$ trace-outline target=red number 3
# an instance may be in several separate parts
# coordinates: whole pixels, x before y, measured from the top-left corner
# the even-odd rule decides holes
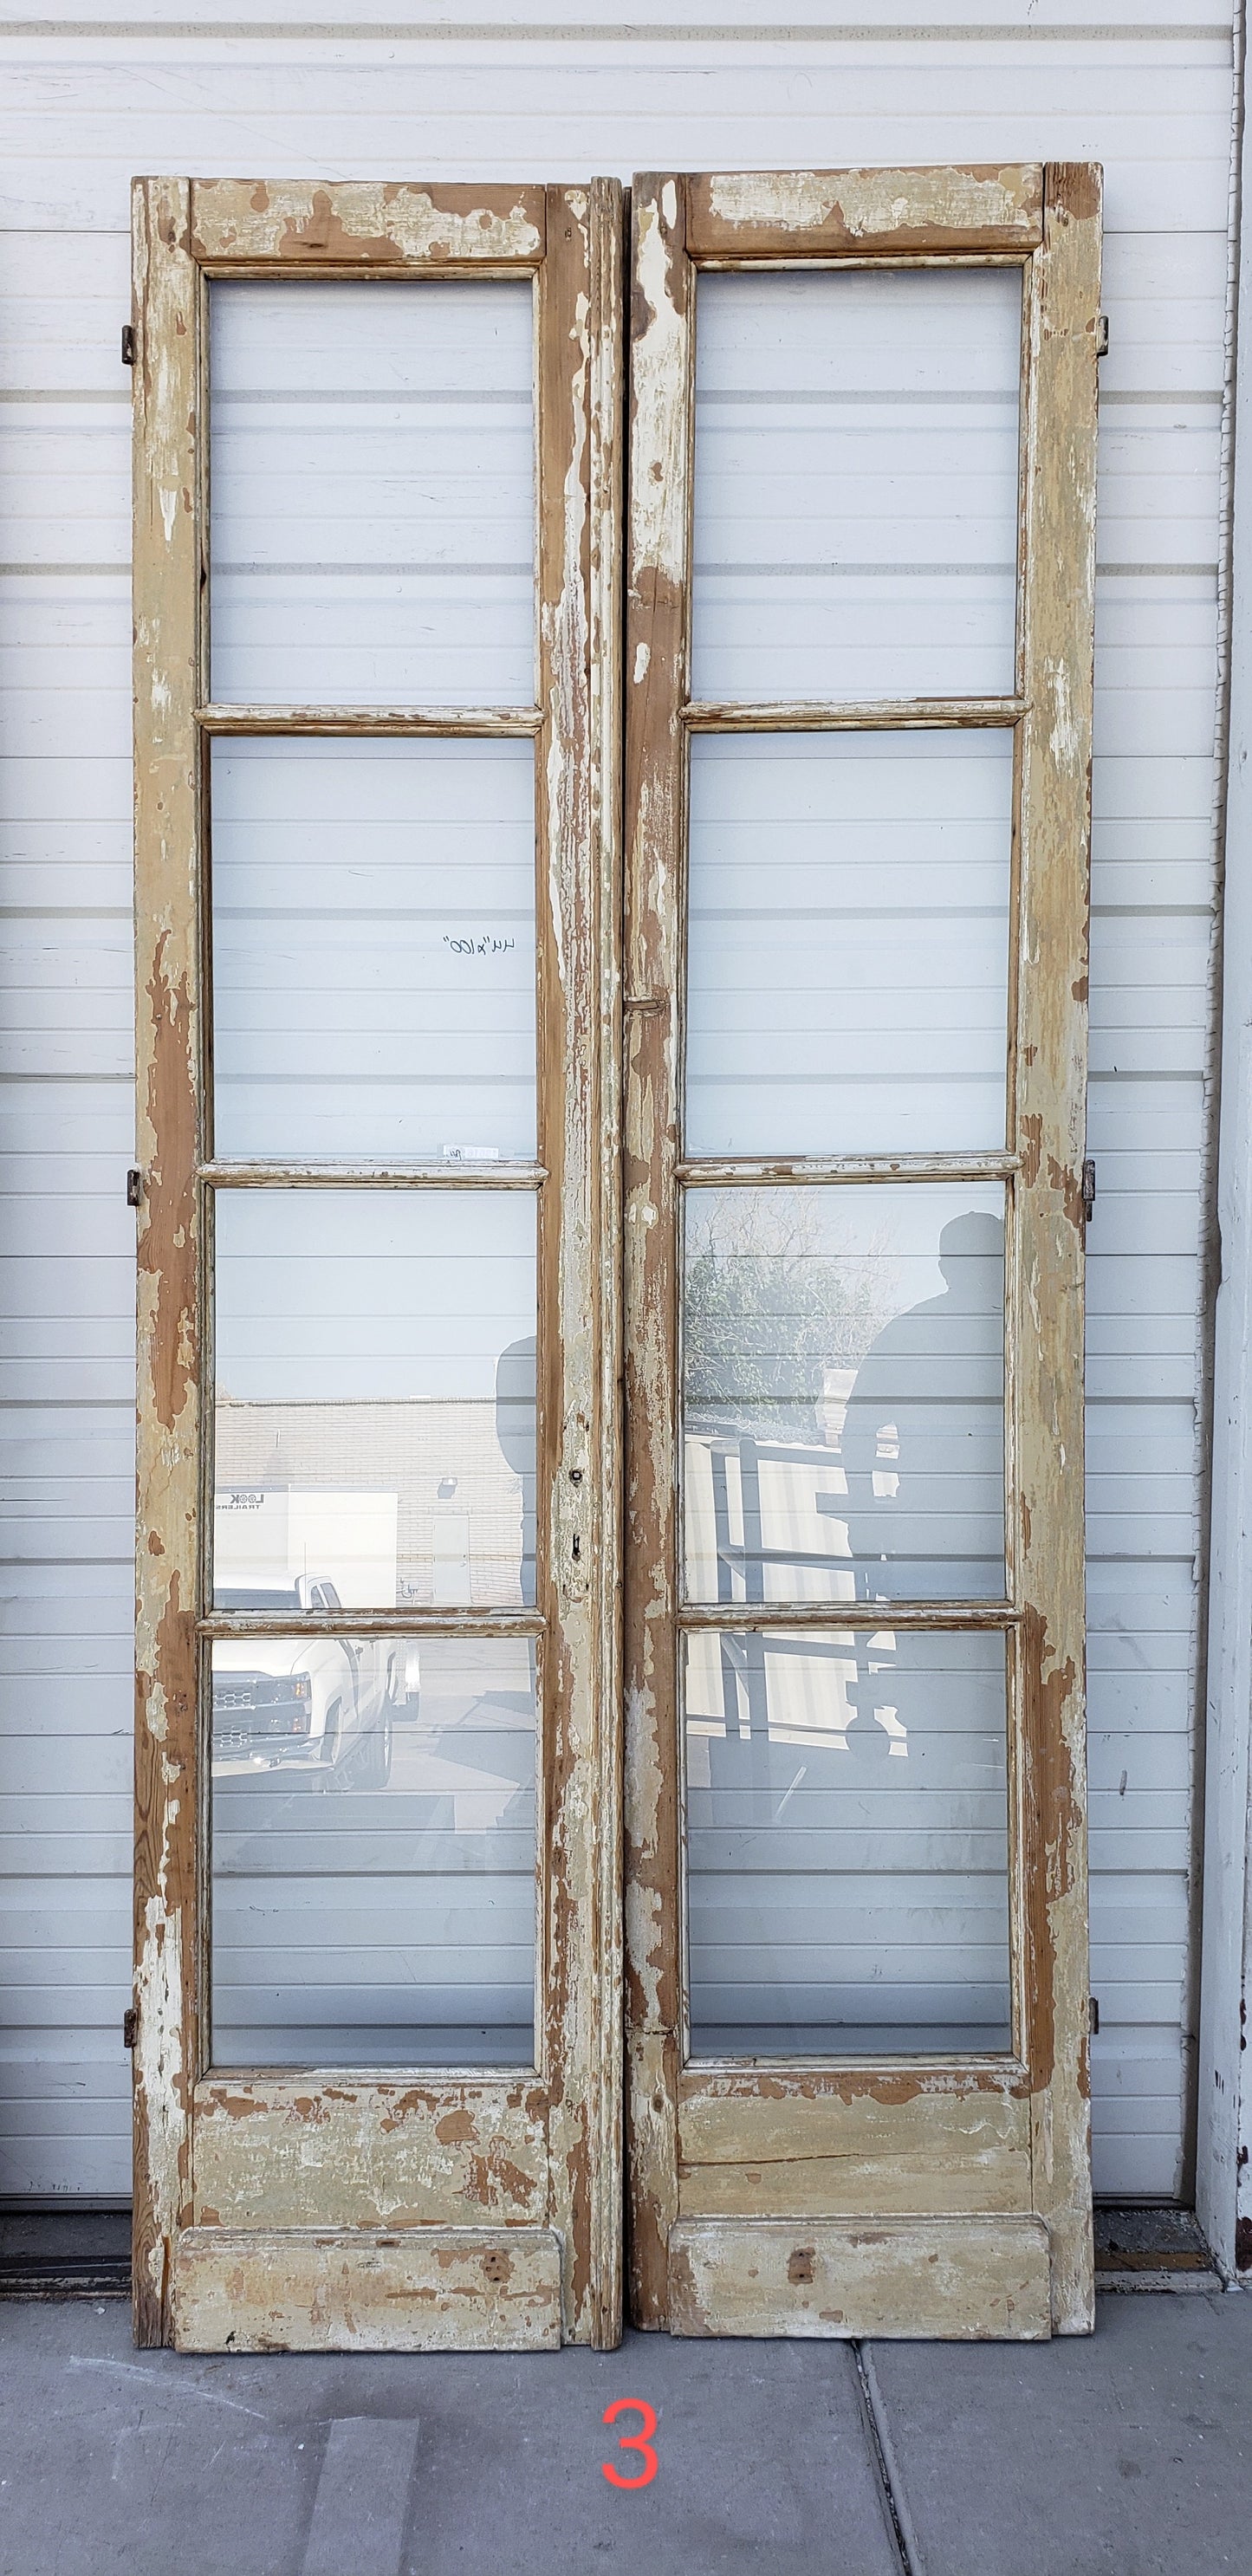
[[[640,2432],[618,2436],[619,2448],[640,2452],[644,2462],[642,2473],[631,2477],[624,2476],[609,2462],[601,2462],[602,2471],[607,2480],[620,2489],[638,2489],[647,2486],[657,2474],[659,2463],[651,2438],[657,2432],[657,2418],[653,2409],[645,2401],[623,2398],[616,2401],[605,2410],[602,2421],[610,2426],[623,2411],[637,2411],[643,2420]]]

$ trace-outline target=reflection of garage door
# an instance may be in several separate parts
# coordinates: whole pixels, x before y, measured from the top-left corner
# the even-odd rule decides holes
[[[438,1606],[470,1605],[472,1600],[470,1553],[470,1515],[464,1512],[441,1513],[434,1516],[432,1543],[433,1605]]]

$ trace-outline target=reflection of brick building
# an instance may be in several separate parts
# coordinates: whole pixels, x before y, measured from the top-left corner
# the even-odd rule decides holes
[[[243,1402],[221,1397],[216,1408],[215,1486],[396,1493],[398,1500],[397,1599],[423,1605],[462,1599],[472,1606],[518,1606],[522,1599],[523,1479],[507,1465],[499,1444],[494,1401]],[[526,1581],[525,1597],[533,1597],[533,1581]]]

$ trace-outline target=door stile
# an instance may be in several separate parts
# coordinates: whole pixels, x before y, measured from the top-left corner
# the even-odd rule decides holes
[[[617,904],[611,754],[603,697],[593,698],[594,657],[613,614],[612,566],[617,552],[620,367],[613,362],[620,275],[620,189],[606,183],[548,192],[547,240],[574,245],[541,270],[539,345],[539,696],[546,713],[537,751],[540,1080],[540,1312],[547,1317],[545,1382],[540,1392],[541,1473],[548,1500],[539,1580],[550,1663],[544,1758],[545,1820],[537,1862],[544,1884],[540,2013],[549,2086],[550,2221],[564,2237],[565,2333],[611,2349],[620,2336],[620,1980],[617,1957],[620,1741],[614,1598],[619,1543],[614,1321],[606,1325],[593,1287],[616,1236],[615,1120],[604,1126],[606,1072],[599,1058],[604,1013],[611,1031],[618,1005],[601,953]]]
[[[137,1562],[134,1945],[134,2326],[141,2347],[167,2340],[168,2246],[191,2208],[190,2091],[198,2072],[200,1983],[197,1887],[199,1502],[201,1437],[200,946],[201,803],[195,725],[204,544],[200,461],[201,389],[201,282],[189,253],[190,187],[176,180],[137,182],[134,191],[135,440],[134,679],[136,714],[135,826],[137,878],[137,1155],[143,1179],[138,1215]]]
[[[1100,294],[1100,171],[1092,165],[1055,164],[1045,172],[1045,227],[1032,306],[1031,402],[1026,487],[1028,585],[1025,604],[1027,714],[1022,727],[1020,958],[1048,960],[1049,973],[1020,976],[1017,1366],[1021,1376],[1020,1554],[1023,1618],[1023,1751],[1028,1819],[1026,1965],[1035,2203],[1051,2233],[1054,2330],[1089,2332],[1094,2314],[1090,2198],[1090,2116],[1085,1739],[1083,1381],[1072,1355],[1082,1349],[1090,808],[1093,678],[1090,642],[1095,563],[1097,328]]]
[[[625,193],[617,181],[594,180],[590,192],[590,786],[593,853],[590,987],[598,1023],[591,1116],[590,1216],[593,1242],[605,1247],[600,1287],[597,1401],[601,1521],[591,1576],[598,1727],[594,1776],[596,1862],[589,1937],[595,1983],[590,2047],[592,2098],[588,2117],[592,2344],[606,2350],[620,2344],[623,2320],[624,2175],[623,1838],[624,1718],[622,1680],[623,1408],[622,1153],[622,688],[627,222]]]
[[[686,757],[680,711],[686,691],[692,457],[693,275],[685,250],[685,186],[680,177],[637,180],[634,195],[626,653],[626,849],[623,1225],[627,1331],[624,1378],[627,1425],[625,1648],[627,1739],[625,1858],[629,2278],[633,2322],[652,2329],[666,2323],[667,2238],[677,2217],[680,1960],[675,1606],[678,1575],[677,1324],[671,1264],[677,1217],[680,917],[672,870],[685,841]]]

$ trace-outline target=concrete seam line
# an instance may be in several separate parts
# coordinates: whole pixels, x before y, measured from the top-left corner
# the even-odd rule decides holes
[[[883,2496],[884,2505],[899,2558],[902,2576],[924,2576],[921,2556],[902,2486],[895,2470],[891,2438],[870,2355],[862,2341],[853,2338],[852,2345],[865,2424]]]

